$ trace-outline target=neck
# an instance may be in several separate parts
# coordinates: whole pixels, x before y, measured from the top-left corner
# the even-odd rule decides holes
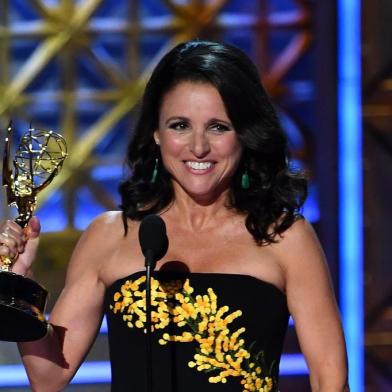
[[[201,197],[193,197],[187,194],[183,191],[175,192],[175,196],[173,204],[167,213],[175,221],[177,225],[180,225],[186,229],[194,231],[216,227],[217,223],[223,218],[233,215],[234,211],[229,210],[227,207],[229,189],[218,196],[218,197],[208,199]]]

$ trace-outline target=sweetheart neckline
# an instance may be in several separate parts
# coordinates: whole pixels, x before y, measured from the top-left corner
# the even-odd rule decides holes
[[[162,271],[158,270],[154,271],[152,276],[154,277],[157,273],[163,275],[169,275],[169,274],[181,276],[203,276],[203,277],[211,275],[217,277],[223,277],[244,278],[253,280],[262,284],[267,285],[271,287],[277,291],[282,296],[286,297],[286,293],[274,284],[265,280],[258,278],[248,274],[234,273],[210,272],[193,272],[171,271]],[[106,291],[110,290],[115,284],[123,280],[131,279],[133,277],[138,276],[146,272],[142,270],[138,270],[130,274],[115,280],[109,285],[106,287]]]

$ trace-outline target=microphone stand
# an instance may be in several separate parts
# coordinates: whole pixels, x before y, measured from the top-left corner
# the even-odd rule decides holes
[[[153,392],[152,355],[152,339],[151,324],[152,326],[151,317],[151,273],[155,266],[154,253],[153,251],[148,250],[145,257],[146,277],[146,366],[147,388],[147,392]]]
[[[168,249],[168,241],[166,233],[166,227],[164,221],[157,215],[148,215],[143,218],[139,228],[139,240],[142,251],[145,257],[146,277],[146,293],[145,297],[146,303],[145,309],[146,313],[146,374],[147,378],[146,382],[147,386],[147,392],[153,392],[153,373],[152,337],[151,306],[151,273],[154,269],[157,261],[161,259],[166,253]]]

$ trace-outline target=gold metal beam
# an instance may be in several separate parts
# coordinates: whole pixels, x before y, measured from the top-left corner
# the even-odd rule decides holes
[[[103,0],[85,0],[75,12],[68,24],[64,29],[57,34],[48,38],[36,49],[32,55],[20,70],[3,93],[6,99],[0,101],[0,116],[6,112],[13,104],[19,95],[31,82],[37,75],[72,37],[73,35],[87,23],[90,17]]]
[[[51,187],[40,194],[39,200],[41,204],[59,187],[65,184],[75,173],[82,172],[91,160],[95,148],[120,120],[132,110],[143,92],[147,78],[160,57],[177,43],[199,36],[213,24],[214,32],[218,32],[227,27],[222,21],[217,20],[217,16],[229,0],[214,0],[207,2],[203,0],[193,0],[182,6],[173,0],[163,0],[173,12],[173,16],[167,18],[160,26],[146,27],[147,31],[171,34],[172,39],[150,63],[142,75],[138,78],[138,65],[137,58],[127,59],[133,64],[131,75],[125,76],[111,65],[110,61],[106,63],[88,47],[90,39],[100,32],[98,24],[87,24],[94,12],[103,0],[86,0],[79,3],[68,0],[59,0],[56,5],[49,6],[42,0],[32,0],[31,5],[43,16],[43,21],[29,25],[36,36],[46,37],[14,78],[4,93],[7,97],[7,102],[0,102],[0,115],[16,105],[25,105],[36,100],[39,95],[23,93],[26,88],[45,66],[57,55],[63,56],[68,66],[63,65],[62,75],[67,81],[64,90],[52,93],[52,99],[65,104],[62,116],[62,130],[70,144],[70,155],[60,175],[56,178]],[[282,78],[308,47],[310,40],[304,25],[304,14],[298,13],[287,19],[276,19],[269,14],[265,16],[266,30],[275,24],[278,29],[289,23],[291,28],[300,28],[302,34],[297,34],[283,53],[271,67],[270,80],[274,86],[280,83]],[[78,50],[88,56],[113,85],[113,88],[102,91],[80,91],[69,82],[69,66],[72,62],[72,55]],[[103,102],[114,102],[112,107],[84,132],[80,139],[75,138],[76,120],[76,108],[79,100],[86,99]],[[126,34],[135,42],[140,35],[145,32],[143,24],[136,18],[140,2],[130,0],[132,8],[132,18],[122,23],[118,32]],[[241,22],[251,29],[258,28],[257,19]],[[12,31],[0,33],[0,40],[7,40]],[[138,56],[136,43],[132,51],[132,55]],[[302,1],[298,1],[299,7],[306,8]],[[118,29],[117,25],[113,24],[112,28]],[[19,31],[17,37],[24,32]]]
[[[84,133],[83,137],[80,141],[76,142],[69,152],[69,156],[62,170],[52,183],[50,187],[46,189],[39,194],[39,206],[57,189],[66,183],[76,171],[76,173],[86,163],[93,150],[106,134],[112,129],[114,125],[133,109],[139,100],[144,90],[148,77],[159,60],[170,48],[175,46],[177,43],[182,41],[183,35],[177,35],[170,40],[156,55],[145,70],[137,82],[130,85],[124,92],[123,98],[119,100],[117,104],[108,112],[106,113]]]

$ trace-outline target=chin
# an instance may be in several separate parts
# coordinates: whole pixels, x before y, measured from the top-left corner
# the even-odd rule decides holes
[[[197,201],[213,201],[218,199],[222,193],[229,191],[229,184],[225,184],[221,181],[218,182],[214,181],[205,181],[208,179],[204,179],[201,182],[200,179],[184,178],[184,180],[180,182],[177,180],[173,180],[188,196]]]
[[[212,188],[211,187],[205,188],[204,189],[200,187],[196,188],[190,188],[192,187],[187,188],[183,187],[184,191],[193,199],[197,201],[208,202],[212,202],[218,199],[223,192],[228,191],[228,188],[224,189],[225,190],[220,190],[216,187]]]

